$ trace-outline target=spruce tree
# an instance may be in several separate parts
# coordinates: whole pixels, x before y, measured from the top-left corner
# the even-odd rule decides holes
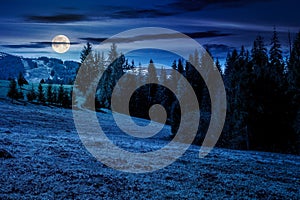
[[[84,46],[82,52],[81,50],[80,58],[81,64],[85,61],[86,57],[92,52],[92,46],[88,41],[87,44]]]
[[[270,56],[270,72],[272,77],[278,81],[283,80],[284,70],[284,64],[282,54],[281,45],[278,38],[277,32],[275,27],[274,26],[273,35],[271,41],[271,46],[269,54]]]
[[[157,91],[157,84],[151,84],[154,82],[158,82],[156,69],[154,63],[152,59],[151,58],[148,67],[148,73],[147,78],[150,83],[148,86],[148,103],[151,104],[156,101],[155,100],[155,99]]]
[[[10,81],[9,90],[7,94],[8,97],[11,98],[11,102],[14,102],[12,101],[18,99],[19,95],[18,96],[17,83],[15,80],[16,79],[11,79]]]
[[[52,84],[48,84],[47,89],[47,102],[50,104],[54,103],[53,96]]]
[[[64,102],[64,97],[65,93],[63,85],[61,84],[59,87],[58,91],[57,100],[59,106],[63,106]]]
[[[117,46],[114,42],[111,46],[110,50],[108,54],[108,62],[111,63],[118,58],[119,54],[118,56],[117,47]]]
[[[34,101],[37,97],[37,95],[34,89],[33,83],[30,90],[27,94],[26,93],[27,99],[30,103],[31,102]]]
[[[20,72],[18,78],[18,84],[21,89],[23,85],[28,85],[28,83],[26,79],[24,77],[22,72]]]
[[[39,83],[38,88],[38,101],[41,103],[45,103],[45,95],[43,89],[42,83]]]
[[[291,54],[288,63],[288,70],[287,74],[288,82],[288,93],[290,97],[291,107],[290,115],[291,117],[291,125],[293,128],[293,132],[295,135],[297,153],[300,154],[300,103],[299,105],[300,99],[300,32],[298,32],[293,44]]]

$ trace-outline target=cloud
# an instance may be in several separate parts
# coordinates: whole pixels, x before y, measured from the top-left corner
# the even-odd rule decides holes
[[[52,42],[30,42],[32,43],[24,44],[20,44],[4,45],[0,45],[3,47],[14,49],[24,48],[33,49],[39,49],[49,47],[52,45]],[[73,42],[69,44],[72,44],[70,45],[78,44],[80,43],[74,42]],[[64,44],[62,43],[55,43],[58,44]]]
[[[171,16],[177,13],[178,12],[165,11],[167,10],[159,9],[137,9],[127,8],[129,9],[125,9],[113,12],[108,16],[111,18],[117,18],[115,19],[124,18],[154,18],[158,17]]]
[[[178,33],[164,33],[160,34],[148,34],[135,36],[131,37],[121,38],[94,38],[90,37],[80,38],[82,40],[87,41],[93,43],[100,43],[105,41],[105,43],[127,43],[139,41],[149,40],[168,39],[178,39],[182,38],[182,34]],[[204,32],[200,32],[184,33],[184,34],[190,37],[195,39],[204,38],[218,37],[225,36],[229,36],[233,34],[227,33],[222,33],[218,31],[202,31]]]
[[[260,2],[271,1],[269,0],[254,0],[250,1],[246,0],[226,0],[228,1],[220,0],[200,0],[202,1],[196,0],[177,0],[174,2],[169,4],[168,6],[176,10],[181,11],[198,11],[202,10],[207,7],[211,5],[227,8],[225,7],[239,7],[252,3],[256,2]]]
[[[77,14],[57,14],[57,15],[39,16],[27,16],[26,19],[28,21],[30,21],[42,23],[65,23],[69,22],[82,21],[87,20],[87,17],[83,15]]]

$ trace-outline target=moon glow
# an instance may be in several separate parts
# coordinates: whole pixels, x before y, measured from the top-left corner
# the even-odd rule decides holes
[[[55,52],[60,53],[64,53],[68,51],[70,47],[70,41],[68,37],[64,35],[59,35],[55,36],[52,40],[52,47]]]

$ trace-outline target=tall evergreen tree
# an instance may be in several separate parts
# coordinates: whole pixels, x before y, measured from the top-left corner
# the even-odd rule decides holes
[[[268,61],[268,59],[267,50],[265,46],[263,37],[259,35],[258,35],[255,40],[253,44],[253,47],[251,51],[253,67],[254,67],[254,73],[258,76],[264,76],[266,72]]]
[[[81,50],[80,58],[81,64],[85,61],[86,57],[92,52],[92,46],[88,41],[87,44],[84,46],[82,52]]]
[[[117,50],[117,46],[114,42],[111,46],[110,50],[108,54],[108,62],[111,63],[119,57],[119,55]]]
[[[183,75],[184,69],[182,61],[182,59],[178,59],[178,66],[177,71],[181,74]]]
[[[154,63],[152,59],[151,58],[148,67],[148,74],[147,76],[148,82],[154,83],[152,82],[158,82],[157,74],[156,69]],[[155,99],[157,91],[157,84],[149,84],[148,87],[148,103],[151,104],[156,101],[155,100]]]
[[[271,46],[269,54],[270,56],[270,63],[269,72],[271,77],[275,80],[282,86],[283,83],[279,83],[282,82],[284,79],[284,64],[282,54],[281,45],[278,38],[277,32],[275,27],[274,26],[273,35],[271,41]]]
[[[290,58],[288,62],[288,72],[287,74],[288,84],[289,89],[288,89],[292,105],[291,106],[291,126],[293,127],[293,131],[296,137],[296,142],[297,142],[296,146],[298,154],[300,154],[300,103],[299,105],[300,99],[300,32],[298,32],[293,44],[291,53]]]

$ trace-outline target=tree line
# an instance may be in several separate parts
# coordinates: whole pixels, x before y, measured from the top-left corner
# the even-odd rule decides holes
[[[29,102],[33,103],[37,103],[47,105],[52,105],[67,108],[71,108],[72,102],[71,100],[72,96],[72,88],[68,89],[63,86],[62,84],[58,86],[51,84],[45,84],[41,81],[38,86],[37,91],[33,84],[31,84],[31,87],[28,91],[23,88],[23,84],[28,85],[28,83],[21,73],[20,74],[17,82],[15,79],[10,79],[9,90],[7,96],[12,99],[11,100],[12,102],[16,100],[26,100]],[[25,90],[25,96],[24,94],[23,90],[24,92]]]

